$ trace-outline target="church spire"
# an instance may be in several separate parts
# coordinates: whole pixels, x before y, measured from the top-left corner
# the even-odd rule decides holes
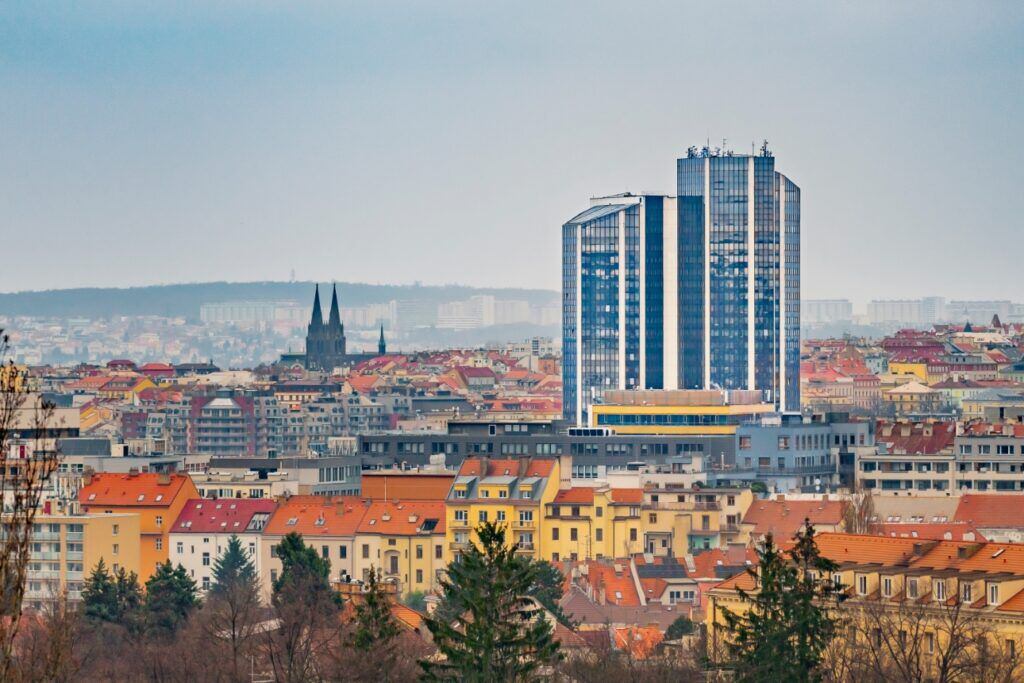
[[[380,329],[380,335],[378,343],[378,354],[382,356],[386,354],[386,344],[384,334],[384,328],[382,323]]]
[[[332,299],[328,325],[333,328],[341,326],[340,312],[339,307],[336,288],[336,285],[332,285]]]
[[[316,287],[311,321],[310,323],[311,327],[322,326],[323,322],[319,293],[319,288],[317,283]]]

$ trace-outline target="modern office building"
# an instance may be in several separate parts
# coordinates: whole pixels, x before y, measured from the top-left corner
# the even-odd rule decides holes
[[[652,389],[737,389],[763,391],[770,402],[784,410],[799,410],[800,270],[800,189],[775,169],[775,160],[765,145],[758,156],[691,148],[677,163],[677,197],[624,194],[592,199],[592,206],[563,225],[563,373],[565,418],[586,425],[589,405],[605,390]]]

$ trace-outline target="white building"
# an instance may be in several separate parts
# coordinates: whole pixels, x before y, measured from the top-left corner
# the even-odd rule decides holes
[[[262,530],[278,504],[272,499],[194,499],[188,501],[173,526],[169,535],[169,559],[173,565],[181,564],[204,593],[213,582],[213,571],[216,560],[225,551],[232,536],[238,536],[243,549],[250,556],[258,576],[262,577],[260,545]]]

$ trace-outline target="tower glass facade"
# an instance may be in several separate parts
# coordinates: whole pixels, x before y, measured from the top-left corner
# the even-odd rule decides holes
[[[585,422],[588,404],[604,389],[760,389],[783,410],[799,410],[800,188],[775,170],[775,158],[765,149],[760,156],[737,156],[693,149],[677,163],[677,197],[621,195],[593,200],[593,206],[563,225],[563,282],[564,416]]]

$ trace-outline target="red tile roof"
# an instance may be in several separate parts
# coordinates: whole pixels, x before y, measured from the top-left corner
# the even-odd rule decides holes
[[[423,528],[423,533],[445,534],[445,503],[440,501],[409,501],[405,502],[383,501],[374,501],[367,507],[357,528],[357,532],[361,534],[399,535],[412,536],[420,535]],[[424,529],[424,523],[428,520],[433,520],[434,524],[433,529],[428,530]]]
[[[897,538],[916,538],[934,540],[977,541],[982,542],[987,540],[976,528],[973,524],[961,522],[954,522],[942,523],[936,522],[934,523],[879,523],[871,525],[871,533],[880,536],[885,536]]]
[[[265,534],[285,535],[292,532],[296,532],[308,537],[325,536],[353,536],[370,502],[354,496],[344,496],[330,497],[307,495],[291,496],[287,501],[281,502],[264,529]]]
[[[554,458],[532,458],[527,463],[525,472],[520,476],[520,459],[493,459],[469,458],[462,463],[459,472],[459,476],[502,476],[547,477],[551,475],[555,462]],[[487,466],[485,473],[484,468],[485,461]]]
[[[911,454],[935,454],[953,449],[956,432],[956,424],[952,422],[914,423],[893,423],[886,421],[879,421],[876,425],[876,441],[886,445],[890,453]]]
[[[246,531],[255,514],[269,515],[277,508],[277,502],[272,499],[229,499],[190,499],[185,505],[171,529],[172,533],[242,533]]]
[[[614,503],[625,504],[639,504],[643,502],[643,489],[637,488],[619,488],[617,489],[611,489],[611,498]]]
[[[574,487],[567,489],[559,490],[552,502],[556,504],[572,504],[593,505],[594,501],[594,489],[590,487]]]
[[[1024,528],[1024,495],[1016,494],[969,494],[962,496],[954,516],[954,521],[963,522],[981,528]]]
[[[184,489],[194,492],[194,487],[185,487],[190,481],[189,475],[181,474],[162,475],[155,473],[123,474],[112,473],[91,474],[91,482],[79,489],[79,502],[85,507],[108,506],[157,507],[168,507]]]
[[[793,537],[808,518],[813,525],[822,526],[835,526],[841,523],[848,505],[847,501],[825,500],[755,500],[748,509],[743,519],[743,524],[753,524],[753,533],[760,535],[771,533],[779,542]]]
[[[664,639],[664,635],[658,628],[649,626],[631,626],[614,629],[614,635],[615,645],[617,649],[628,651],[631,656],[636,659],[645,659],[654,653],[657,647]]]

